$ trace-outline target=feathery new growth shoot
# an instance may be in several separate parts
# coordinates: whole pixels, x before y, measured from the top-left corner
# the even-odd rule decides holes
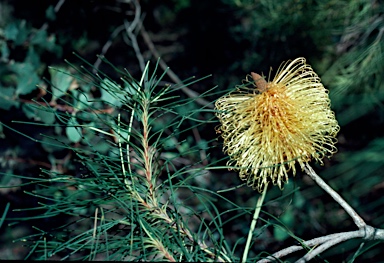
[[[306,62],[304,58],[299,58],[283,63],[279,68],[276,75],[272,81],[266,81],[258,74],[252,72],[246,79],[245,84],[240,86],[233,92],[218,99],[215,105],[217,110],[216,114],[221,123],[217,130],[221,135],[224,141],[223,151],[230,155],[229,166],[234,166],[239,170],[240,178],[246,181],[248,185],[262,192],[266,185],[270,182],[282,188],[284,183],[288,182],[288,173],[291,169],[294,176],[296,172],[295,166],[296,162],[304,169],[305,163],[313,159],[321,163],[324,156],[330,156],[338,150],[334,145],[337,141],[335,137],[340,129],[334,114],[330,108],[330,101],[327,93],[318,76]],[[249,88],[250,83],[256,88]]]

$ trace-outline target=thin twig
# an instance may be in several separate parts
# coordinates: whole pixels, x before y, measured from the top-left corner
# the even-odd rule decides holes
[[[59,0],[55,7],[54,8],[54,12],[57,13],[65,2],[65,0]],[[45,22],[39,30],[42,31],[43,31],[47,30],[49,25],[48,22]]]
[[[109,39],[104,45],[102,49],[101,53],[96,61],[93,66],[93,73],[96,74],[99,67],[105,55],[112,44],[114,39],[116,38],[118,34],[125,29],[125,24],[121,25],[114,30],[109,38]]]
[[[289,247],[279,251],[268,257],[257,262],[259,263],[263,263],[275,261],[278,259],[287,255],[303,249],[307,247],[317,247],[308,252],[308,253],[297,261],[297,263],[303,263],[315,257],[329,248],[344,241],[356,238],[362,238],[365,240],[384,240],[384,229],[375,228],[366,224],[365,222],[347,202],[336,192],[317,175],[310,165],[306,163],[304,170],[311,178],[337,202],[341,205],[344,210],[351,216],[359,230],[339,233],[325,236],[302,242],[300,247],[297,245]]]
[[[374,228],[371,226],[367,225],[367,226],[363,228],[356,231],[345,233],[341,233],[340,232],[339,237],[331,239],[314,249],[308,253],[303,257],[296,262],[297,263],[303,263],[308,261],[321,253],[331,247],[339,243],[355,238],[362,238],[365,240],[384,240],[384,229],[380,229]]]
[[[33,33],[28,37],[29,41],[30,41],[35,37],[37,33],[41,31],[45,31],[47,30],[49,26],[49,22],[45,22],[40,28],[38,31],[36,31]],[[59,0],[55,6],[54,8],[54,12],[57,13],[58,13],[62,6],[65,2],[67,0]]]
[[[141,7],[138,1],[136,0],[134,1],[133,1],[135,8],[135,15],[134,19],[130,24],[129,22],[125,20],[124,23],[127,34],[130,39],[131,42],[137,58],[138,59],[140,68],[143,73],[145,66],[145,62],[142,54],[140,50],[136,36],[134,33],[135,29],[142,24],[141,21]]]
[[[257,261],[257,263],[264,263],[273,262],[283,257],[308,247],[312,247],[319,246],[309,252],[303,257],[297,261],[301,263],[309,260],[313,258],[326,250],[331,247],[342,242],[355,238],[362,238],[365,240],[384,240],[384,229],[379,229],[368,226],[367,227],[369,234],[367,235],[366,229],[362,229],[354,231],[345,232],[333,234],[303,242],[301,246],[297,245],[291,246],[287,248],[281,250],[268,257],[261,260]]]
[[[125,20],[123,25],[121,25],[114,30],[108,40],[104,45],[100,54],[94,65],[93,73],[96,74],[99,67],[105,55],[113,43],[113,40],[125,29],[130,40],[133,48],[135,52],[137,59],[138,59],[140,68],[143,73],[145,66],[144,58],[142,54],[141,54],[136,35],[135,36],[134,32],[137,28],[141,26],[141,7],[138,1],[133,1],[135,8],[135,16],[132,22]]]
[[[342,206],[342,207],[352,218],[354,222],[359,229],[364,228],[366,225],[365,221],[361,218],[353,208],[335,191],[326,183],[316,173],[308,163],[306,163],[304,169],[307,174],[324,190],[338,203]]]
[[[198,93],[192,90],[187,87],[182,87],[181,89],[188,97],[193,98],[195,99],[198,104],[205,106],[209,108],[213,108],[214,107],[211,102],[208,101],[202,98],[200,98]],[[151,52],[154,57],[158,58],[161,56],[160,55],[152,41],[149,35],[145,29],[143,25],[140,31],[143,38],[147,46]],[[167,70],[167,74],[172,80],[174,82],[177,84],[181,84],[183,83],[181,79],[170,69],[164,60],[159,60],[160,67],[164,70]]]
[[[115,29],[111,36],[104,46],[103,45],[102,51],[94,65],[93,73],[96,73],[101,63],[104,56],[112,44],[115,37],[125,28],[128,36],[130,40],[135,53],[138,60],[141,71],[143,71],[145,66],[144,59],[139,47],[136,35],[133,33],[136,28],[140,28],[140,32],[148,48],[151,52],[154,57],[159,58],[160,55],[153,43],[149,35],[145,29],[142,23],[141,18],[141,7],[138,1],[137,0],[133,1],[135,7],[135,19],[130,23],[124,20],[124,24]],[[199,97],[199,93],[196,92],[184,86],[180,88],[187,96],[194,99],[199,104],[205,106],[209,108],[214,108],[211,102]],[[178,84],[182,84],[183,82],[168,66],[163,60],[159,60],[160,67],[165,71],[172,81]]]
[[[290,254],[305,249],[303,248],[317,246],[326,242],[332,239],[338,238],[341,235],[352,233],[354,233],[357,231],[352,231],[350,232],[346,232],[334,234],[332,234],[325,236],[302,242],[301,241],[301,245],[294,245],[287,248],[281,250],[264,259],[257,261],[257,263],[264,263],[271,262]]]
[[[336,238],[331,239],[319,246],[309,252],[304,256],[295,262],[298,263],[304,263],[308,261],[321,253],[329,248],[338,244],[344,241],[346,241],[355,238],[359,238],[364,237],[365,233],[362,231],[358,230],[352,232],[348,234],[343,234]]]

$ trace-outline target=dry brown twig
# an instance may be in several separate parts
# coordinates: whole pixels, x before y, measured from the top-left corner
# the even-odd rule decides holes
[[[139,31],[145,43],[153,56],[157,58],[161,57],[150,37],[148,33],[145,29],[142,23],[141,14],[141,7],[138,1],[132,1],[135,7],[135,17],[132,22],[124,21],[124,24],[116,28],[111,35],[108,41],[104,45],[101,53],[96,61],[94,65],[93,73],[97,73],[97,71],[105,55],[112,44],[114,39],[125,29],[129,40],[124,38],[124,41],[134,49],[136,57],[138,59],[141,71],[143,71],[145,66],[145,60],[139,47],[136,34],[133,32]],[[195,99],[196,103],[197,103],[208,108],[214,108],[212,103],[200,97],[200,94],[194,91],[187,87],[181,87],[182,92],[183,92],[189,97]],[[164,60],[159,60],[159,64],[162,69],[166,72],[168,76],[174,83],[178,84],[182,84],[183,82],[174,71],[172,71]]]
[[[137,29],[140,30],[141,25],[142,27],[141,18],[141,7],[138,1],[134,0],[133,3],[135,7],[135,15],[134,19],[130,24],[126,19],[124,22],[125,27],[126,31],[131,43],[130,43],[134,50],[140,66],[141,72],[143,72],[145,67],[145,62],[142,54],[140,50],[136,36],[133,32]]]
[[[96,74],[104,57],[108,50],[111,46],[113,44],[113,40],[125,29],[125,25],[123,24],[116,28],[112,33],[109,39],[104,45],[102,48],[101,53],[96,61],[93,66],[93,73]]]
[[[54,12],[57,13],[58,13],[62,6],[65,2],[65,0],[59,0],[55,6],[54,8]],[[49,25],[48,22],[45,22],[39,30],[42,31],[43,31],[47,30]]]
[[[192,90],[187,87],[182,87],[181,89],[188,97],[193,98],[194,98],[197,103],[203,106],[210,108],[214,108],[214,105],[210,102],[202,98],[200,98],[198,93]],[[160,56],[148,33],[145,29],[143,25],[140,31],[143,38],[147,46],[151,52],[153,56],[159,58]],[[176,84],[180,84],[183,83],[181,79],[170,69],[164,60],[159,60],[160,67],[164,70],[167,70],[167,74]]]

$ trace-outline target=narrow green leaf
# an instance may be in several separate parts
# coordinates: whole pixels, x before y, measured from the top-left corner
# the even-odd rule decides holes
[[[1,227],[2,226],[4,222],[10,206],[10,202],[7,203],[2,216],[0,220],[0,229]]]
[[[105,80],[101,83],[102,90],[101,88],[101,99],[108,103],[117,107],[120,107],[122,104],[123,95],[121,94],[122,92],[120,87],[111,81],[107,79],[103,79]]]

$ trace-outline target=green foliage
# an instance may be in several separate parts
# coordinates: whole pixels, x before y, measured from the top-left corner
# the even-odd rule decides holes
[[[227,172],[220,145],[215,138],[213,112],[199,107],[192,98],[187,100],[181,92],[182,86],[168,85],[168,77],[150,65],[143,76],[133,77],[125,71],[109,70],[95,74],[75,64],[61,65],[62,58],[74,50],[88,58],[94,58],[94,51],[100,52],[111,34],[126,19],[132,17],[132,2],[111,1],[107,4],[92,2],[92,7],[76,1],[76,9],[67,0],[59,14],[52,5],[40,13],[27,10],[32,16],[13,18],[11,4],[0,3],[0,119],[1,219],[2,243],[28,246],[26,257],[36,259],[74,259],[167,260],[169,256],[192,261],[219,260],[213,254],[230,261],[238,261],[242,253],[255,200],[255,192],[243,187],[218,194],[214,191],[240,185],[236,172]],[[383,8],[379,1],[295,0],[271,1],[232,0],[198,1],[172,1],[160,2],[142,1],[143,23],[163,59],[182,77],[215,73],[211,81],[220,86],[205,94],[208,84],[186,82],[212,102],[226,89],[233,89],[251,70],[267,76],[271,66],[274,72],[282,61],[304,56],[321,78],[331,97],[332,107],[341,126],[337,154],[322,167],[317,167],[323,178],[357,209],[364,219],[378,227],[383,227],[382,171],[384,167],[383,114]],[[283,191],[270,189],[256,230],[253,237],[249,261],[255,261],[288,246],[322,235],[352,229],[354,225],[344,212],[304,175],[298,174]],[[318,260],[364,262],[381,259],[382,243],[356,240],[338,246],[323,254]],[[107,55],[118,67],[128,67],[132,75],[138,75],[139,67],[132,62],[136,57],[125,36],[114,38]],[[145,60],[151,59],[137,29],[136,34]],[[146,148],[143,132],[145,122],[149,131]],[[108,10],[108,22],[96,10]],[[145,177],[147,171],[152,171],[152,182]],[[145,147],[153,162],[146,162]],[[28,234],[20,233],[20,229],[34,230]],[[50,27],[41,26],[45,17]],[[283,258],[293,262],[298,256]]]
[[[49,37],[46,31],[31,28],[25,21],[14,20],[6,25],[4,29],[0,31],[1,36],[0,39],[1,53],[0,70],[1,74],[0,81],[0,108],[6,110],[10,110],[12,106],[20,108],[23,95],[28,95],[37,90],[37,85],[42,84],[42,80],[39,74],[44,69],[45,65],[41,62],[40,58],[43,52],[56,52],[60,57],[60,47],[56,45],[54,37]],[[27,51],[25,57],[17,57],[17,61],[12,57],[18,52],[26,47]],[[30,119],[34,116],[29,107],[22,108]]]
[[[76,158],[82,167],[79,173],[74,175],[58,173],[52,170],[44,170],[40,179],[29,178],[36,186],[36,190],[26,193],[40,199],[40,205],[34,209],[42,210],[36,217],[18,219],[23,220],[38,218],[66,218],[64,225],[53,228],[37,229],[40,233],[22,239],[31,244],[31,251],[27,257],[39,260],[59,258],[63,259],[92,260],[100,257],[105,260],[185,260],[190,261],[227,260],[227,247],[221,233],[218,239],[216,234],[221,232],[220,223],[214,204],[211,200],[216,197],[193,185],[202,176],[207,172],[207,167],[198,166],[194,163],[184,167],[178,167],[176,160],[208,146],[203,142],[195,146],[177,148],[179,152],[174,155],[163,155],[164,149],[169,148],[169,140],[174,145],[182,145],[178,138],[191,129],[204,125],[204,121],[197,122],[192,113],[178,113],[176,109],[192,103],[192,100],[181,100],[173,94],[178,90],[195,82],[186,82],[182,86],[165,84],[162,88],[159,84],[164,74],[157,77],[156,68],[150,76],[148,64],[140,81],[136,81],[126,72],[121,78],[124,88],[101,72],[97,76],[92,83],[109,94],[94,101],[95,105],[89,100],[82,100],[72,91],[66,94],[68,99],[73,98],[74,102],[66,101],[72,114],[52,108],[50,103],[41,108],[45,112],[50,112],[63,122],[69,142],[61,141],[49,136],[42,143],[61,148],[67,148],[76,154]],[[183,203],[187,200],[203,201],[199,210],[189,208]],[[77,80],[84,85],[89,84],[88,71],[83,70]],[[94,106],[102,103],[111,110],[107,115]],[[88,112],[87,122],[76,114],[80,111]],[[163,127],[152,130],[152,123],[161,122]],[[108,146],[106,151],[97,147],[103,142]],[[191,220],[197,221],[192,227],[188,222]],[[83,94],[80,87],[76,93]],[[18,211],[31,211],[29,208]],[[64,81],[64,90],[68,83]],[[187,123],[194,123],[191,128]],[[163,121],[171,118],[171,122]],[[83,147],[76,146],[79,142]],[[115,103],[118,99],[120,104]]]

